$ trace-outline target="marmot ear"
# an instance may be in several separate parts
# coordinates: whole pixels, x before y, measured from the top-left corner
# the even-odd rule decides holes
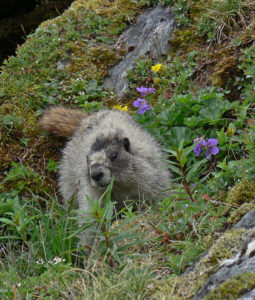
[[[123,141],[123,145],[126,151],[129,152],[130,150],[130,142],[128,138],[124,138]]]

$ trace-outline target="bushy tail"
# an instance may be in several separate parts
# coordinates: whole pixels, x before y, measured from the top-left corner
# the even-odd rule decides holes
[[[75,130],[79,125],[82,119],[86,117],[87,115],[86,113],[79,110],[73,109],[69,109],[56,106],[58,107],[51,107],[45,110],[39,122],[39,124],[40,128],[44,130],[57,136],[67,137],[67,138],[72,136]]]

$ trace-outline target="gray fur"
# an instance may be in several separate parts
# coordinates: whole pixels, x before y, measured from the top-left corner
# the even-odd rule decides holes
[[[155,138],[137,124],[129,114],[114,110],[105,110],[93,114],[83,119],[72,137],[67,144],[63,152],[63,156],[59,168],[60,176],[59,180],[60,190],[63,196],[65,202],[67,202],[77,190],[77,199],[79,209],[88,210],[87,194],[91,199],[98,199],[102,194],[111,180],[114,175],[114,183],[111,196],[112,201],[116,201],[119,207],[123,206],[124,202],[129,199],[137,202],[144,199],[156,199],[164,195],[162,191],[170,188],[170,173],[165,162],[162,161],[165,157],[160,145],[156,142]]]

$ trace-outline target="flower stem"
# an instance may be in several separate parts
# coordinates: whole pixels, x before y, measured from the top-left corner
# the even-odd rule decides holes
[[[183,181],[182,183],[185,190],[188,194],[191,200],[191,201],[195,202],[195,199],[193,198],[191,190],[188,183],[184,169],[181,165],[182,164],[178,164],[180,165],[180,167],[183,177]]]
[[[109,250],[110,248],[110,244],[109,237],[108,237],[106,225],[103,223],[102,225],[102,229],[104,233],[106,244],[106,246]],[[114,261],[111,255],[109,258],[109,263],[110,267],[113,267],[114,265]]]

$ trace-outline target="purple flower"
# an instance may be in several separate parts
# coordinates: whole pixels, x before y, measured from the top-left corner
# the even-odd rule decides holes
[[[219,152],[219,147],[216,147],[216,146],[218,143],[217,139],[208,139],[207,148],[206,154],[207,158],[210,154],[215,155],[217,155]]]
[[[194,147],[193,151],[195,152],[196,156],[199,156],[201,154],[202,150],[201,146],[198,144]]]
[[[146,111],[151,109],[149,105],[147,103],[145,99],[139,98],[133,102],[133,106],[137,108],[140,107],[140,110],[137,112],[140,114],[144,114]]]
[[[197,143],[199,140],[199,143],[194,147],[193,151],[195,152],[196,156],[199,156],[201,154],[202,150],[202,148],[206,147],[207,146],[207,142],[203,139],[199,138],[197,139],[196,140],[195,138],[194,143]]]
[[[206,148],[206,156],[207,158],[210,154],[214,155],[217,155],[219,152],[219,147],[216,147],[216,146],[218,143],[217,139],[208,139],[208,142],[205,140],[201,138],[199,138],[194,140],[194,143],[197,143],[199,140],[199,143],[194,147],[193,151],[195,152],[196,156],[199,156],[201,153],[203,148]]]
[[[141,96],[143,97],[150,93],[155,93],[155,88],[154,88],[139,87],[135,89],[139,92],[140,92]]]
[[[147,93],[151,93],[155,94],[155,88],[148,88],[147,91]]]
[[[146,103],[141,106],[139,111],[137,112],[140,114],[144,114],[146,111],[151,109],[149,105]]]
[[[139,98],[133,102],[133,106],[137,108],[141,106],[146,103],[146,100],[141,98]]]

